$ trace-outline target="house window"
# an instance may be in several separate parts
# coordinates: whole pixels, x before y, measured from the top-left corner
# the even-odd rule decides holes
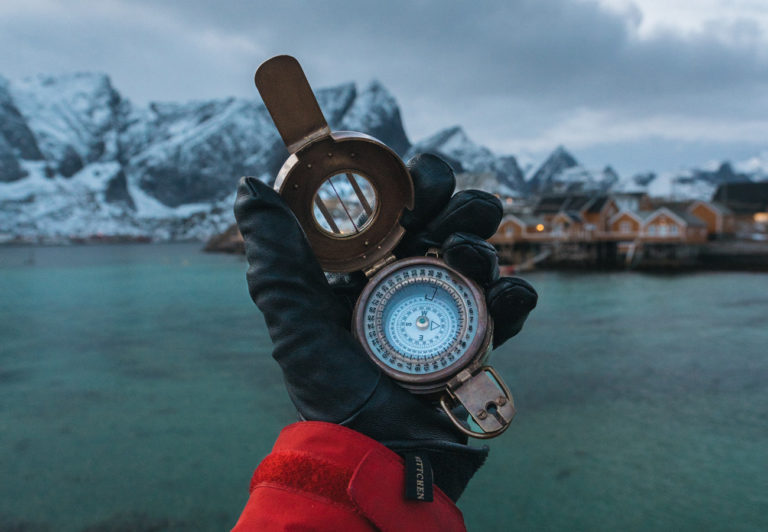
[[[656,235],[657,233],[657,226],[654,224],[652,224],[648,226],[647,231],[649,235]]]
[[[659,228],[658,232],[660,236],[667,236],[668,234],[669,226],[666,224],[660,224],[658,230]]]
[[[511,226],[507,226],[505,229],[505,235],[508,237],[512,237],[514,232],[513,228]]]
[[[630,222],[626,221],[622,221],[620,224],[620,232],[623,233],[630,233],[631,231],[631,226]]]
[[[678,226],[673,224],[674,225],[669,226],[669,234],[672,235],[678,235],[679,231],[679,230]]]

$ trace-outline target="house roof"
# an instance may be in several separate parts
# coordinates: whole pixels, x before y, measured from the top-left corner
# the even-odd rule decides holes
[[[658,209],[651,211],[641,211],[637,213],[644,221],[643,223],[647,223],[649,219],[661,214],[666,214],[675,218],[689,226],[700,227],[706,227],[706,224],[700,219],[692,214],[688,213],[686,210],[678,208],[660,207]]]
[[[645,219],[640,213],[630,210],[626,209],[622,209],[611,217],[609,221],[612,224],[617,220],[624,216],[628,216],[635,219],[637,222],[642,223]],[[651,213],[655,211],[641,211]]]
[[[752,214],[758,212],[768,212],[768,180],[763,182],[737,183],[731,183],[721,184],[716,191],[712,199],[716,202],[723,204],[736,214]]]
[[[634,212],[635,215],[643,221],[647,220],[649,218],[656,213],[658,209],[654,210],[642,210]]]
[[[727,214],[733,214],[733,211],[726,205],[722,203],[714,201],[708,203],[714,206],[722,212],[720,213]]]
[[[689,226],[700,227],[706,227],[706,223],[695,215],[691,213],[686,210],[680,209],[671,209],[674,213],[674,214],[686,221]]]
[[[584,195],[546,195],[541,197],[535,209],[535,213],[540,214],[555,214],[561,211],[573,210],[580,211],[594,198],[592,196]]]
[[[601,195],[603,196],[598,196],[594,198],[587,208],[587,212],[592,213],[599,213],[610,199],[610,197],[606,195]]]
[[[659,208],[665,207],[672,210],[678,210],[687,208],[693,202],[690,200],[669,200],[665,198],[651,198],[651,204],[658,209]]]
[[[649,195],[644,191],[621,191],[617,192],[613,191],[611,195],[615,198],[640,198]]]
[[[544,222],[543,218],[533,215],[529,214],[517,213],[510,213],[502,219],[502,223],[512,217],[516,218],[518,220],[524,224],[529,226],[532,225],[536,225]]]
[[[733,214],[733,212],[725,205],[721,203],[713,201],[696,200],[689,205],[688,208],[689,211],[693,210],[694,207],[699,204],[714,207],[715,210],[721,214]]]
[[[569,211],[564,211],[563,215],[564,214],[573,222],[581,223],[584,221],[583,220],[579,212],[574,210],[567,210]]]

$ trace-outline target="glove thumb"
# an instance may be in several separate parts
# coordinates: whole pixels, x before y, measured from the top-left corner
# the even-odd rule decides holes
[[[282,367],[288,390],[295,404],[305,418],[337,422],[346,418],[369,397],[380,375],[348,332],[348,311],[333,294],[294,215],[276,192],[253,177],[244,177],[240,181],[234,210],[239,229],[243,237],[248,265],[247,279],[250,296],[263,314],[274,346],[273,356]]]

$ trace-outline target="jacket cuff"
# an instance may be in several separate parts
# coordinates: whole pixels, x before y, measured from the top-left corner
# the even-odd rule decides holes
[[[288,496],[305,498],[314,502],[314,510],[306,518],[306,523],[322,531],[322,513],[318,516],[317,503],[322,500],[335,512],[345,508],[349,510],[349,519],[359,518],[362,524],[381,530],[415,531],[438,530],[442,532],[466,531],[462,514],[450,498],[436,485],[432,502],[413,501],[405,499],[405,469],[403,459],[382,444],[354,430],[331,423],[308,421],[292,424],[283,430],[277,440],[270,455],[265,458],[256,470],[251,481],[251,496],[235,529],[237,532],[261,529],[268,522],[273,525],[304,523],[302,515],[303,505],[285,505],[280,502]]]

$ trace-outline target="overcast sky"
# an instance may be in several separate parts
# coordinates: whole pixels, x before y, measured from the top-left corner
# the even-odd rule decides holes
[[[110,75],[117,90],[135,102],[238,96],[259,98],[253,86],[253,71],[264,59],[284,52],[298,57],[314,87],[378,78],[397,98],[412,142],[451,125],[461,124],[473,140],[501,153],[539,160],[561,143],[591,168],[609,163],[625,174],[649,169],[669,170],[726,159],[738,161],[768,150],[768,8],[766,0],[552,0],[460,1],[456,0],[304,1],[103,0],[99,1],[1,0],[0,13],[0,74],[11,80],[38,73],[100,70]]]

